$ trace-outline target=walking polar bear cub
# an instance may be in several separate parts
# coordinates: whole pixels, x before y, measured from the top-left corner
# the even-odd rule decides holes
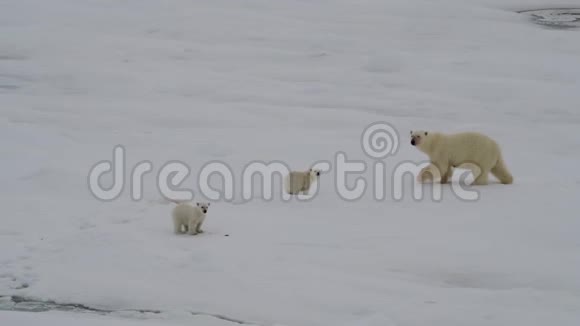
[[[175,234],[187,233],[190,235],[195,235],[199,233],[203,233],[201,227],[205,219],[210,203],[198,203],[194,206],[188,203],[180,203],[173,209],[172,214]]]
[[[308,195],[311,184],[317,181],[320,175],[321,170],[315,169],[310,169],[307,171],[293,171],[286,175],[284,183],[285,185],[285,189],[288,194],[295,195],[301,192],[306,195]]]
[[[419,178],[422,182],[429,178],[429,173],[433,178],[435,173],[440,175],[441,183],[447,183],[451,178],[453,172],[453,168],[466,168],[472,170],[475,178],[473,184],[478,185],[486,185],[488,182],[488,177],[489,173],[493,174],[502,184],[509,184],[513,183],[513,178],[507,168],[503,159],[499,145],[491,138],[480,133],[472,132],[466,132],[454,134],[446,134],[435,132],[430,132],[429,131],[411,131],[411,144],[429,156],[431,164],[420,172]]]

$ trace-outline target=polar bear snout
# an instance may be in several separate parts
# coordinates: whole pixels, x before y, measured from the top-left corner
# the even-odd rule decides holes
[[[309,174],[310,172],[311,177],[319,177],[321,173],[321,170],[319,169],[311,169],[313,168],[309,169]]]
[[[415,135],[413,137],[412,135],[411,144],[413,146],[418,146],[421,140],[421,136]]]
[[[209,203],[199,203],[198,201],[197,206],[198,207],[199,207],[204,214],[206,214],[210,205]]]
[[[425,136],[425,138],[428,134],[428,132],[424,131],[412,131],[410,132],[411,138],[411,145],[415,146],[419,146],[422,140],[422,136]]]

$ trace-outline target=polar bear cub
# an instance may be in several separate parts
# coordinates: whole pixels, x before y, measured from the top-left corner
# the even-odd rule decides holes
[[[175,234],[187,233],[191,235],[195,235],[199,233],[203,233],[201,227],[205,219],[210,203],[197,202],[195,207],[188,203],[180,203],[173,209],[172,214]]]
[[[293,171],[288,174],[285,178],[285,189],[288,194],[295,195],[301,192],[306,195],[308,195],[311,185],[319,179],[322,170],[312,168],[307,171]]]
[[[476,132],[465,132],[453,134],[446,134],[435,132],[430,132],[422,131],[411,131],[411,144],[429,156],[431,165],[421,171],[419,178],[422,181],[429,177],[425,174],[431,174],[431,177],[439,176],[441,183],[447,183],[451,178],[453,172],[453,168],[466,168],[472,170],[475,177],[473,184],[480,185],[484,185],[488,183],[488,177],[489,173],[493,174],[502,184],[509,184],[513,183],[513,178],[506,166],[499,146],[494,140],[487,136]]]

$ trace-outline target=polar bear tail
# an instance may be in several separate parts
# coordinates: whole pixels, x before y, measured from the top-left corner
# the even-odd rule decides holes
[[[495,166],[491,169],[491,173],[503,184],[512,184],[513,182],[513,177],[508,170],[502,157],[500,156]]]

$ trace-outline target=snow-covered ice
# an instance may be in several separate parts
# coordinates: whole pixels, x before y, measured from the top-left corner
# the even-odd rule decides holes
[[[75,304],[115,312],[106,316],[75,312],[0,312],[2,325],[124,325],[233,325],[235,321],[259,325],[313,326],[542,325],[577,326],[580,322],[580,219],[578,215],[580,146],[580,29],[556,30],[539,26],[515,11],[527,9],[573,7],[579,3],[547,0],[395,0],[225,1],[83,0],[4,0],[0,2],[0,200],[0,308],[8,309],[9,296]],[[222,161],[232,168],[239,183],[244,166],[254,161],[280,161],[300,170],[317,161],[333,161],[337,152],[370,165],[364,176],[370,182],[373,160],[362,151],[360,141],[365,126],[378,121],[389,122],[400,134],[400,146],[396,155],[384,159],[389,177],[401,161],[421,162],[427,158],[408,143],[408,130],[419,129],[448,131],[479,130],[499,140],[516,183],[478,187],[479,201],[461,201],[445,185],[442,201],[412,200],[412,179],[406,180],[406,198],[394,201],[389,178],[386,200],[373,200],[371,182],[363,199],[343,201],[334,189],[333,171],[322,175],[318,195],[308,202],[254,199],[246,203],[212,202],[204,227],[205,233],[195,237],[173,235],[170,213],[173,204],[163,201],[154,180],[164,163],[177,160],[188,163],[192,171],[183,186],[194,188],[199,169],[210,161]],[[86,182],[90,168],[100,161],[111,160],[114,146],[122,145],[126,152],[126,182],[134,164],[148,159],[154,170],[145,176],[144,199],[132,201],[128,182],[120,198],[106,203],[93,197]],[[122,311],[159,310],[153,315],[123,314]]]

